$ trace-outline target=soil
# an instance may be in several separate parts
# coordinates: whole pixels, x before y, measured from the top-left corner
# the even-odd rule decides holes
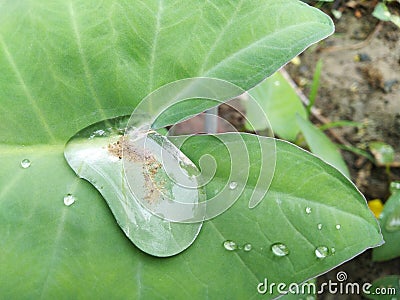
[[[399,161],[400,143],[400,29],[391,23],[385,22],[380,22],[371,15],[372,7],[358,7],[358,9],[343,8],[343,16],[336,22],[336,33],[325,41],[309,49],[300,56],[301,64],[297,65],[289,64],[286,69],[295,81],[303,90],[307,96],[317,61],[321,59],[323,63],[319,93],[315,105],[321,115],[331,121],[348,120],[359,122],[363,124],[362,128],[352,127],[343,127],[335,130],[335,135],[340,137],[350,144],[359,148],[367,150],[368,143],[372,141],[382,141],[392,146],[396,153],[396,161]],[[379,167],[364,157],[348,152],[342,152],[351,171],[352,179],[368,200],[379,198],[384,202],[389,196],[388,184],[393,180],[400,180],[400,168],[392,166],[390,176],[386,172],[384,167]],[[371,250],[368,251],[318,278],[320,284],[329,280],[336,282],[336,274],[340,271],[345,271],[348,276],[347,282],[355,282],[360,283],[371,282],[383,276],[400,274],[400,258],[385,262],[371,262]],[[326,294],[318,296],[318,299],[365,299],[360,295],[334,295]],[[396,5],[395,9],[400,9],[400,4]]]

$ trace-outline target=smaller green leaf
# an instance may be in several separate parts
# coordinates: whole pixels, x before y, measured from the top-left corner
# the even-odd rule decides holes
[[[380,20],[385,21],[390,21],[399,27],[400,27],[400,17],[391,13],[385,3],[378,3],[375,8],[372,14],[375,17]]]
[[[173,223],[162,219],[151,213],[141,205],[138,196],[155,205],[164,203],[164,194],[185,193],[186,200],[195,197],[201,197],[201,191],[196,190],[184,191],[180,186],[176,186],[161,166],[160,160],[154,154],[153,149],[159,149],[163,146],[167,157],[171,157],[175,149],[178,157],[184,157],[176,148],[159,145],[155,139],[148,134],[148,143],[146,150],[130,148],[123,156],[129,159],[122,160],[125,141],[124,131],[128,117],[122,117],[100,122],[86,128],[77,133],[67,144],[65,150],[65,157],[68,163],[78,176],[87,180],[99,191],[106,201],[119,225],[129,239],[141,250],[152,255],[161,257],[172,256],[184,250],[194,242],[202,226],[202,222],[191,224]],[[143,159],[141,150],[146,156],[150,159]],[[194,164],[191,168],[196,171]],[[164,140],[163,136],[156,135]],[[135,184],[130,185],[133,179]],[[177,162],[182,162],[177,158]]]
[[[296,113],[306,118],[306,111],[295,91],[279,71],[254,88],[248,93],[257,101],[258,105],[250,101],[246,101],[246,113],[249,121],[255,130],[265,130],[269,125],[256,118],[259,113],[257,113],[261,106],[267,116],[273,130],[278,136],[286,140],[294,141],[300,129],[295,119]],[[246,128],[250,129],[249,123]]]
[[[212,197],[218,192],[218,188],[228,183],[232,165],[232,155],[222,140],[227,141],[231,150],[246,144],[250,164],[242,164],[242,170],[249,170],[249,180],[238,185],[246,187],[237,202],[228,210],[216,218],[210,220],[204,224],[203,232],[193,247],[183,255],[199,247],[208,229],[216,230],[222,248],[227,256],[240,259],[240,265],[246,266],[246,271],[252,272],[258,281],[264,283],[266,277],[270,283],[300,283],[307,279],[318,275],[353,257],[367,248],[383,243],[378,222],[366,205],[365,199],[350,180],[336,169],[319,158],[288,142],[247,134],[198,135],[185,138],[181,150],[197,165],[205,154],[215,158],[216,168],[215,175],[206,187],[208,198]],[[260,144],[270,148],[271,143],[276,143],[276,165],[273,179],[268,191],[259,205],[252,209],[248,207],[249,199],[254,193],[261,167],[271,165],[271,158],[260,154]],[[243,275],[233,271],[234,264],[228,267],[230,273],[235,275],[235,281]],[[248,252],[244,251],[245,243],[252,244],[252,250]],[[170,137],[174,143],[183,137]],[[264,291],[268,284],[260,287]]]
[[[380,164],[384,165],[392,163],[394,160],[394,151],[393,147],[383,142],[370,142],[369,145],[370,150],[374,156],[376,160],[377,163]]]
[[[398,300],[397,295],[400,295],[400,276],[396,275],[388,276],[378,279],[373,282],[371,287],[367,290],[367,294],[364,290],[364,296],[369,299],[376,300]]]
[[[296,116],[297,122],[300,127],[303,134],[312,152],[341,171],[345,175],[349,178],[349,171],[340,153],[338,148],[333,144],[327,136],[317,128],[309,121],[298,115]]]
[[[382,212],[379,219],[385,243],[381,246],[373,250],[373,261],[384,261],[392,259],[396,257],[400,256],[400,242],[399,244],[400,236],[400,193],[399,182],[392,186],[397,186],[390,198],[389,198],[385,204]]]

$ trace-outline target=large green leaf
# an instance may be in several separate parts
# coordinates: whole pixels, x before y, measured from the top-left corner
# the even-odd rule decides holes
[[[380,244],[382,240],[377,222],[368,209],[365,200],[350,181],[339,172],[316,157],[286,142],[277,141],[277,158],[276,173],[266,198],[255,209],[249,209],[247,200],[251,195],[256,178],[252,176],[242,196],[228,211],[214,219],[204,223],[202,231],[193,245],[181,254],[170,258],[160,259],[146,255],[132,245],[119,229],[103,199],[90,184],[77,178],[71,169],[65,168],[66,164],[57,146],[15,147],[1,147],[5,160],[0,173],[0,181],[6,182],[12,170],[16,175],[2,192],[0,216],[4,223],[1,229],[1,246],[0,266],[3,274],[7,274],[7,278],[0,284],[0,294],[5,298],[66,298],[83,297],[153,299],[170,298],[181,299],[189,297],[196,299],[217,298],[248,299],[257,295],[257,286],[267,278],[269,282],[281,283],[300,282],[326,271],[370,247]],[[216,176],[206,189],[209,194],[215,193],[214,188],[225,181],[230,168],[229,154],[225,145],[216,138],[209,136],[195,136],[185,142],[182,149],[197,163],[202,155],[208,153],[214,157],[218,165]],[[241,143],[243,138],[249,150],[251,174],[256,174],[259,167],[259,140],[256,136],[231,134],[231,147]],[[281,257],[274,255],[270,247],[275,243],[283,243],[289,248],[289,254]],[[251,243],[251,250],[240,249],[229,251],[222,245],[228,239],[243,247],[246,243]],[[319,246],[325,246],[330,250],[326,258],[317,258],[315,251]],[[76,198],[76,202],[70,206],[63,205],[63,196],[71,192]],[[20,167],[20,161],[28,157],[32,160],[31,166],[25,169]],[[262,143],[272,143],[271,139],[261,138]],[[259,298],[272,298],[268,293]]]
[[[0,294],[6,298],[31,298],[112,297],[163,298],[162,293],[175,293],[178,298],[207,295],[204,283],[216,278],[209,288],[209,294],[224,296],[220,286],[232,284],[231,278],[226,277],[226,270],[239,258],[230,256],[220,263],[223,268],[215,270],[219,257],[226,254],[218,246],[209,251],[209,245],[220,245],[219,233],[211,226],[201,234],[202,246],[193,246],[194,255],[198,257],[208,254],[205,268],[215,272],[205,272],[188,263],[189,256],[175,257],[161,262],[139,252],[120,231],[100,194],[88,183],[76,177],[63,158],[64,145],[71,136],[86,126],[107,118],[130,113],[139,101],[150,92],[164,84],[179,79],[196,76],[213,76],[232,81],[245,89],[254,86],[308,46],[333,32],[332,20],[321,12],[295,0],[270,0],[219,2],[213,1],[125,1],[121,0],[99,1],[1,0],[0,5],[0,115],[1,120],[0,155],[0,198],[1,274],[8,277],[0,283]],[[76,202],[68,207],[63,204],[63,198],[68,192],[76,196]],[[31,160],[31,166],[26,169],[21,168],[20,161],[27,158]],[[255,289],[249,284],[243,290],[244,294],[252,293]],[[197,111],[209,106],[198,103]]]

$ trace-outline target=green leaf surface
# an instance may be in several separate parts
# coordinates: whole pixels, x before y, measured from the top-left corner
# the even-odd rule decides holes
[[[279,71],[248,92],[256,100],[259,106],[250,101],[246,102],[246,116],[254,129],[257,130],[265,130],[270,125],[257,118],[260,107],[263,109],[267,116],[274,133],[285,140],[294,141],[300,129],[296,121],[296,113],[305,118],[306,116],[306,111],[295,91]]]
[[[376,300],[396,300],[400,292],[400,276],[396,275],[391,275],[393,276],[388,276],[378,279],[373,282],[371,287],[368,289],[368,293],[364,292],[364,296],[369,299]]]
[[[68,168],[59,148],[55,146],[15,147],[2,147],[4,162],[0,171],[1,182],[10,181],[10,172],[17,174],[1,192],[0,213],[5,226],[0,226],[2,254],[0,258],[0,268],[7,277],[0,285],[0,294],[6,298],[92,298],[96,296],[103,298],[163,299],[168,298],[183,299],[189,297],[194,299],[215,298],[247,299],[253,297],[267,299],[273,295],[258,295],[257,285],[267,278],[271,282],[300,282],[326,271],[371,247],[382,243],[379,226],[367,207],[365,200],[352,183],[339,172],[316,157],[286,142],[277,141],[277,158],[276,173],[266,198],[254,209],[248,209],[248,198],[251,194],[256,178],[251,179],[242,196],[228,211],[216,218],[204,223],[202,231],[191,247],[179,255],[170,258],[160,259],[147,255],[132,245],[119,228],[103,199],[89,183],[76,177],[72,170]],[[216,160],[218,167],[215,178],[207,187],[208,195],[214,192],[215,184],[219,185],[225,180],[230,168],[225,146],[212,136],[195,136],[185,142],[183,149],[195,163],[204,154],[210,153]],[[241,143],[243,138],[249,150],[251,174],[257,174],[260,165],[258,152],[251,149],[259,149],[259,138],[249,135],[241,135],[236,142]],[[273,243],[284,243],[289,248],[289,255],[282,257],[274,255],[270,249]],[[229,239],[241,246],[249,242],[252,246],[251,252],[240,249],[229,251],[224,248],[223,243]],[[318,259],[315,254],[316,247],[329,246],[329,255],[323,259]],[[63,195],[72,193],[77,199],[71,206],[64,206]],[[21,168],[20,161],[28,157],[32,164],[26,169]],[[262,143],[271,143],[271,139],[261,138]],[[307,215],[306,207],[311,207],[311,212]]]
[[[380,216],[379,220],[382,230],[382,234],[386,243],[372,251],[373,259],[375,261],[384,261],[392,259],[396,257],[400,256],[400,246],[399,242],[400,238],[400,189],[397,189],[386,202],[383,210]]]
[[[298,115],[296,118],[299,125],[308,145],[313,153],[320,157],[327,162],[333,165],[345,175],[348,177],[350,176],[349,171],[346,164],[343,159],[338,148],[332,142],[322,131],[317,128],[309,121],[305,119]]]

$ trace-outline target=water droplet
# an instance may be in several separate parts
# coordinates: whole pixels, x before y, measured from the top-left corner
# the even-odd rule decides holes
[[[307,213],[305,214],[310,214],[312,210],[310,207],[306,207],[305,212]]]
[[[74,196],[71,194],[66,194],[68,195],[64,196],[63,200],[65,205],[68,206],[72,205],[75,201],[76,200]]]
[[[23,159],[20,164],[21,164],[21,167],[25,169],[30,167],[31,163],[32,162],[28,159]]]
[[[325,246],[320,246],[315,249],[315,254],[317,258],[322,259],[327,257],[329,253],[329,249]]]
[[[252,247],[253,246],[249,243],[248,243],[246,244],[245,244],[243,248],[245,250],[243,251],[249,252],[247,251],[251,251]]]
[[[336,250],[333,246],[331,249],[331,253],[333,256],[336,252]]]
[[[234,241],[228,240],[223,243],[224,248],[229,251],[233,251],[237,249],[238,248],[237,244]]]
[[[233,190],[237,188],[238,185],[237,182],[233,181],[231,183],[230,181],[229,188],[229,189]]]
[[[285,256],[289,254],[289,250],[287,246],[284,244],[280,243],[276,243],[271,246],[271,249],[274,255],[281,257]]]
[[[323,226],[320,222],[317,226],[318,230],[321,230]]]
[[[280,82],[279,81],[275,81],[274,84],[276,86],[280,86]]]
[[[334,227],[338,230],[342,229],[341,228],[341,225],[339,224],[338,224]]]

